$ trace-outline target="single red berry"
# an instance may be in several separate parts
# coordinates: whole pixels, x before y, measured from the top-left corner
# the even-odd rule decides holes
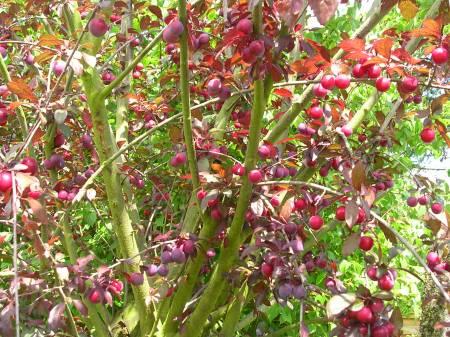
[[[140,78],[142,74],[141,72],[136,70],[137,71],[133,71],[132,76],[134,79],[138,79]]]
[[[412,196],[408,197],[407,201],[407,205],[410,207],[415,207],[418,203],[418,199],[416,197]]]
[[[390,291],[394,286],[394,281],[390,275],[388,274],[384,274],[378,281],[378,285],[381,290]]]
[[[66,66],[66,62],[65,62],[61,60],[57,60],[53,62],[51,66],[52,67],[52,71],[54,72],[56,76],[60,76],[63,72]]]
[[[440,214],[442,212],[443,208],[442,204],[437,202],[431,205],[431,209],[434,214]]]
[[[357,78],[361,78],[365,76],[366,74],[366,70],[363,66],[362,64],[358,63],[353,67],[352,72],[353,77]]]
[[[345,125],[341,127],[341,132],[345,135],[343,136],[347,137],[351,136],[352,132],[352,128],[348,125]]]
[[[248,49],[249,47],[250,52],[256,56],[257,57],[261,57],[264,55],[265,49],[264,42],[261,40],[255,40],[250,43]]]
[[[220,79],[216,78],[209,80],[207,87],[208,94],[211,96],[214,96],[219,94],[222,88],[222,83]]]
[[[101,18],[95,18],[91,20],[89,24],[89,29],[90,33],[96,37],[100,37],[104,35],[108,30],[109,28],[105,21]]]
[[[334,88],[335,84],[335,77],[332,75],[326,75],[324,76],[323,76],[320,82],[324,89],[332,90]]]
[[[248,177],[250,182],[256,184],[254,183],[258,183],[262,180],[263,176],[263,175],[261,171],[257,169],[253,169],[255,170],[250,171]]]
[[[339,74],[335,79],[335,86],[340,89],[345,89],[349,87],[350,83],[350,76],[345,74]]]
[[[364,143],[367,139],[367,136],[364,134],[359,134],[358,137],[358,141],[362,143],[363,141]]]
[[[253,29],[253,25],[251,21],[249,19],[245,18],[243,19],[242,19],[237,23],[236,28],[239,31],[247,35],[252,33]]]
[[[362,337],[363,335],[363,337],[368,335],[368,326],[365,324],[360,324],[359,328],[359,332]]]
[[[420,95],[416,95],[413,97],[413,101],[416,105],[417,104],[421,103],[422,99],[422,96]]]
[[[197,197],[199,200],[203,200],[206,197],[207,193],[207,192],[203,190],[199,190],[197,193]]]
[[[271,277],[273,273],[273,269],[274,269],[272,265],[266,262],[263,262],[261,265],[261,273],[262,273],[264,277],[269,278]]]
[[[429,128],[425,128],[421,131],[420,136],[421,138],[424,143],[432,143],[435,138],[435,133],[433,129]]]
[[[20,162],[24,165],[27,166],[27,169],[23,170],[23,172],[29,173],[32,175],[33,175],[37,172],[38,168],[38,166],[37,162],[34,158],[30,157],[26,157]]]
[[[363,223],[366,219],[366,214],[364,210],[365,209],[359,208],[357,222],[359,224]]]
[[[266,145],[261,145],[258,149],[258,155],[259,155],[261,159],[266,159],[270,157],[272,152],[270,146]]]
[[[323,220],[320,216],[316,215],[313,215],[309,220],[309,226],[314,230],[319,230],[323,225]]]
[[[336,210],[335,216],[337,220],[341,221],[345,221],[345,206],[339,206]]]
[[[305,199],[304,198],[294,199],[294,205],[295,209],[300,211],[305,209],[307,207],[307,203]]]
[[[6,192],[12,188],[12,176],[11,172],[7,171],[4,171],[0,173],[0,191],[2,192]]]
[[[211,210],[211,218],[217,221],[221,220],[223,216],[223,215],[220,209],[216,207]]]
[[[91,303],[96,304],[100,303],[102,302],[104,297],[103,294],[103,290],[98,288],[93,288],[95,289],[91,289],[88,295],[88,298]]]
[[[232,173],[239,176],[243,176],[245,173],[245,167],[242,165],[238,163],[232,167]]]
[[[418,198],[418,203],[421,205],[425,205],[427,204],[429,200],[427,195],[423,195]]]
[[[363,251],[368,251],[373,248],[374,243],[373,239],[370,237],[366,236],[362,236],[360,239],[359,245],[360,249],[365,250]]]
[[[245,63],[250,64],[254,63],[256,60],[256,55],[252,53],[250,49],[248,48],[244,48],[242,52],[242,59]]]
[[[384,92],[388,91],[390,87],[391,81],[389,78],[384,77],[380,77],[376,79],[375,85],[377,90],[381,92]]]
[[[427,263],[430,267],[434,267],[440,263],[441,261],[440,257],[439,256],[436,252],[429,252],[426,258],[427,259]]]
[[[314,95],[317,97],[323,98],[324,97],[328,94],[328,90],[323,87],[320,83],[318,83],[314,85],[313,90]]]
[[[376,266],[371,266],[367,268],[366,273],[369,278],[370,279],[374,281],[378,281],[378,270]]]
[[[370,309],[371,309],[373,313],[377,314],[382,312],[384,309],[384,304],[382,299],[375,298],[371,304],[370,305]]]
[[[389,337],[390,335],[388,329],[384,326],[376,326],[372,331],[372,336],[375,337]]]
[[[365,306],[357,312],[356,317],[359,322],[364,323],[371,323],[374,317],[373,318],[373,314],[370,308],[366,306]]]
[[[433,62],[437,64],[442,64],[447,62],[448,60],[448,52],[446,48],[442,47],[438,47],[433,50],[432,55]]]
[[[417,89],[418,85],[418,81],[416,77],[414,76],[407,76],[403,78],[400,84],[401,89],[405,92],[408,93],[414,92]]]
[[[320,176],[324,177],[328,176],[329,171],[329,167],[326,165],[325,165],[321,167],[319,171]]]
[[[377,78],[380,76],[381,72],[381,68],[380,66],[376,64],[371,64],[373,65],[368,66],[367,73],[369,78]]]
[[[121,22],[121,16],[116,14],[111,14],[110,17],[110,21],[115,24],[120,24]]]
[[[270,201],[270,202],[273,207],[278,207],[281,203],[279,198],[275,196],[271,198]]]
[[[320,119],[323,115],[323,109],[317,106],[315,106],[310,109],[310,113],[309,114],[311,118],[316,119]]]

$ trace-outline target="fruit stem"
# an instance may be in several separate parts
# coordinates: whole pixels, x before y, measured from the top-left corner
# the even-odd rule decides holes
[[[102,89],[98,95],[98,99],[104,100],[111,94],[114,89],[120,85],[127,75],[131,73],[139,62],[158,44],[161,39],[163,31],[161,30],[145,48],[139,53],[111,83]]]

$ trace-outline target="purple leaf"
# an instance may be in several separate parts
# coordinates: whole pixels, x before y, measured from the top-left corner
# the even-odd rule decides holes
[[[88,308],[86,306],[82,301],[78,299],[73,299],[72,302],[76,308],[80,313],[83,316],[87,316],[88,312]]]
[[[338,0],[308,0],[309,4],[314,14],[317,18],[319,22],[321,25],[325,25],[334,15],[337,9],[338,5]]]
[[[52,308],[49,314],[48,323],[48,325],[51,330],[55,330],[63,326],[63,322],[62,320],[65,307],[64,303],[59,303]]]

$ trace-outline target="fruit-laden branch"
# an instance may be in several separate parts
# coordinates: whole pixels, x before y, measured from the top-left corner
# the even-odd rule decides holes
[[[180,64],[179,68],[180,78],[180,88],[183,117],[183,130],[187,156],[188,164],[194,191],[198,189],[200,185],[193,135],[192,130],[192,120],[190,108],[189,70],[188,67],[188,34],[186,0],[178,0],[178,13],[179,19],[184,28],[180,38]]]
[[[296,103],[293,104],[290,111],[286,112],[271,131],[265,138],[265,140],[274,143],[280,140],[280,138],[287,128],[288,129],[297,116],[305,109],[307,105],[313,97],[313,86],[309,85],[304,90]],[[374,10],[357,31],[353,34],[353,38],[362,38],[386,15],[395,4],[394,2],[389,3],[389,5],[385,6],[380,2],[379,8]],[[332,62],[337,60],[343,55],[343,50],[339,50],[333,57]],[[319,80],[323,77],[323,71],[314,79]]]
[[[58,77],[56,82],[52,89],[49,92],[42,111],[46,112],[49,105],[56,89],[61,82],[66,72],[70,65],[70,63],[76,52],[77,52],[84,35],[88,30],[89,24],[98,9],[97,5],[93,10],[76,43],[75,46],[65,64],[64,68],[62,72]],[[17,153],[15,159],[19,158],[24,150],[24,149],[28,147],[43,122],[42,115],[35,123],[28,134]]]
[[[203,327],[209,314],[214,310],[217,302],[218,296],[224,289],[226,281],[226,275],[230,270],[237,256],[240,244],[240,238],[245,216],[252,193],[253,187],[247,175],[245,175],[241,186],[234,216],[227,234],[227,244],[222,246],[221,253],[210,280],[205,290],[193,312],[186,322],[185,335],[192,337],[197,337],[201,335]],[[245,171],[249,172],[254,169],[257,161],[257,150],[260,139],[262,124],[262,120],[265,108],[264,82],[263,79],[256,79],[254,86],[254,91],[253,106],[250,124],[249,137],[245,159]],[[260,1],[253,12],[254,30],[257,34],[261,32],[262,24],[262,4]]]
[[[353,130],[357,129],[368,114],[381,96],[375,89],[368,99],[353,117],[347,125]],[[399,107],[402,102],[400,97],[393,105],[390,111],[386,117],[380,129],[380,134],[384,131],[390,121],[394,116]],[[433,18],[436,14],[440,6],[441,0],[436,0],[429,9],[426,14],[424,19]],[[405,48],[409,53],[413,52],[422,38],[420,37],[416,37],[411,39],[408,43]]]
[[[28,126],[26,117],[22,107],[19,106],[18,109],[19,110],[18,117],[23,139],[26,139],[28,132]],[[0,57],[0,72],[2,76],[6,83],[9,83],[11,80],[11,78],[4,60],[3,57]],[[15,94],[13,97],[14,100],[18,100]],[[32,149],[30,146],[30,150]]]
[[[398,238],[400,242],[402,242],[405,247],[412,253],[415,258],[419,263],[426,271],[428,273],[435,284],[447,302],[450,303],[450,297],[435,274],[428,266],[426,263],[417,252],[413,246],[399,233],[386,221],[373,211],[369,213],[377,220],[381,223]]]
[[[127,271],[140,273],[141,257],[138,255],[139,251],[134,229],[132,223],[129,206],[124,198],[119,168],[115,164],[105,168],[103,172],[103,177],[112,218],[113,225],[115,229],[122,257],[127,259],[132,258],[131,262],[126,267]],[[105,100],[99,97],[99,89],[103,87],[102,82],[97,72],[92,69],[85,69],[82,80],[92,118],[94,135],[94,140],[101,164],[103,163],[118,152],[117,146],[114,139],[111,128],[108,122],[108,113],[105,104]],[[149,305],[149,284],[145,275],[142,285],[132,287],[139,314],[141,333],[145,334],[151,327],[153,320],[152,312]]]
[[[102,89],[98,96],[99,98],[104,100],[106,98],[111,94],[114,89],[120,85],[127,75],[131,73],[136,66],[148,53],[150,51],[154,48],[160,40],[162,36],[162,29],[146,47],[142,49],[142,50],[127,66],[111,83]]]
[[[395,229],[390,226],[390,224],[373,211],[370,211],[370,214],[377,220],[381,223],[398,238],[413,255],[420,265],[425,269],[432,279],[446,300],[450,303],[450,297],[447,293],[442,285],[434,273],[427,265],[417,252],[413,246],[399,233]],[[305,186],[323,191],[338,196],[345,196],[345,194],[334,190],[324,186],[317,184],[298,181],[290,181],[269,181],[258,183],[258,185],[288,185]]]

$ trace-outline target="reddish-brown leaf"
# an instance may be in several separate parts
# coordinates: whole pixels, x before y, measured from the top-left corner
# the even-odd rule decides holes
[[[273,91],[274,93],[275,94],[282,97],[291,98],[293,95],[291,91],[287,89],[283,88],[278,88]]]
[[[386,63],[386,59],[382,57],[376,56],[374,57],[373,57],[369,60],[364,63],[364,66],[367,66],[373,64],[379,64]]]
[[[377,53],[383,56],[388,59],[390,58],[392,46],[393,46],[393,42],[392,39],[388,38],[382,38],[384,39],[380,39],[376,40],[373,44],[373,47]]]
[[[351,235],[347,237],[343,244],[342,251],[343,256],[348,256],[352,254],[358,247],[359,246],[360,234],[359,232],[356,232],[351,234]]]
[[[280,217],[281,217],[287,220],[289,219],[292,213],[294,200],[294,197],[291,197],[285,202],[280,211]]]
[[[151,20],[150,16],[147,15],[142,17],[139,22],[140,28],[142,30],[147,30],[150,26],[152,20]]]
[[[356,189],[354,190],[360,191],[363,184],[365,185],[366,176],[365,173],[365,168],[364,164],[360,161],[353,167],[351,175],[352,181],[352,186]]]
[[[365,44],[364,40],[357,38],[355,39],[350,39],[344,40],[340,42],[339,47],[346,52],[355,51],[362,51],[364,48]]]
[[[181,129],[174,125],[172,125],[169,129],[169,138],[175,143],[176,143],[182,140],[183,138]]]
[[[60,46],[64,44],[64,41],[60,39],[54,35],[48,34],[44,34],[46,35],[42,35],[39,39],[39,45],[43,46],[52,47],[56,46]]]
[[[24,104],[23,102],[19,101],[13,101],[15,102],[11,102],[9,105],[9,110],[13,110],[19,107]]]
[[[88,111],[84,110],[82,114],[82,117],[83,121],[89,130],[90,129],[93,127],[91,116]]]
[[[409,20],[413,19],[416,15],[419,9],[415,3],[413,1],[409,0],[400,0],[400,2],[398,6],[401,14],[405,19]]]
[[[39,201],[31,198],[26,199],[29,205],[33,212],[33,214],[37,220],[38,220],[42,223],[48,223],[49,219],[47,213],[45,209]]]
[[[402,328],[403,326],[403,318],[400,310],[397,306],[393,311],[390,318],[390,322],[395,326],[395,335],[397,335]]]
[[[440,21],[432,19],[425,19],[423,23],[421,28],[413,30],[410,34],[414,37],[425,37],[434,38],[438,39],[440,37],[441,27],[442,23]]]
[[[35,57],[35,61],[37,64],[41,64],[46,61],[51,59],[55,54],[54,52],[47,50],[46,50]]]
[[[421,62],[421,60],[416,58],[412,57],[408,51],[403,48],[398,48],[393,51],[392,52],[392,56],[394,56],[398,59],[402,61],[406,62],[413,65],[417,64]]]
[[[292,30],[297,22],[302,10],[304,6],[304,0],[283,0],[275,2],[274,4],[280,17],[285,23],[289,30]]]
[[[30,100],[32,102],[37,102],[37,98],[32,90],[25,81],[19,78],[14,78],[7,84],[8,88],[12,93],[16,94],[19,98],[24,99]]]
[[[360,59],[364,59],[368,57],[367,53],[366,53],[362,51],[355,50],[348,53],[342,58],[345,60],[352,60],[359,61]]]
[[[352,226],[356,223],[358,216],[359,212],[359,208],[355,201],[354,200],[350,200],[345,206],[345,220],[349,227],[352,228]]]
[[[162,20],[163,18],[162,12],[160,8],[156,6],[152,5],[149,5],[148,8],[154,15],[158,17],[158,19]]]
[[[441,136],[444,140],[449,148],[450,148],[450,139],[448,135],[447,136],[447,131],[445,126],[441,121],[437,120],[435,120],[435,124]]]

